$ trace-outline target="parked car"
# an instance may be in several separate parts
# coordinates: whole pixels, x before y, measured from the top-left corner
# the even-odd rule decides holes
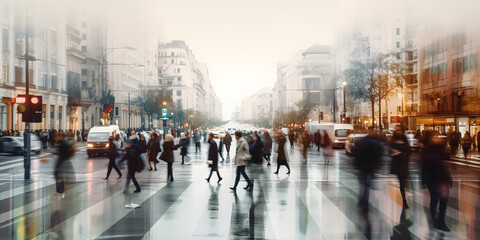
[[[368,135],[364,133],[354,133],[349,135],[348,135],[346,140],[345,145],[346,154],[348,155],[352,155],[352,152],[355,146],[355,143],[359,140]]]
[[[22,137],[10,136],[2,136],[4,137],[0,137],[0,153],[10,153],[18,155],[23,155],[24,145],[24,140],[22,135]],[[37,135],[31,134],[31,151],[35,152],[36,154],[40,154],[41,150],[41,144],[40,140]]]

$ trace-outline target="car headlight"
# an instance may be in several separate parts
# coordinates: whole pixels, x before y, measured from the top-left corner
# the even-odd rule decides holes
[[[92,148],[93,146],[93,144],[87,144],[87,145],[88,148]]]
[[[106,145],[107,149],[109,147],[109,143],[107,143]]]

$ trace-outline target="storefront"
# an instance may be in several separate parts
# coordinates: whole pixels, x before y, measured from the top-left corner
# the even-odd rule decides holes
[[[421,131],[428,130],[435,130],[441,133],[446,133],[451,129],[455,131],[456,129],[455,118],[451,117],[441,117],[421,118],[417,117],[416,120],[417,129]]]

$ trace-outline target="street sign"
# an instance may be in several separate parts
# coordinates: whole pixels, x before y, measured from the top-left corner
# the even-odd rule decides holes
[[[163,108],[165,109],[162,109],[162,116],[166,116],[167,114],[167,109]]]
[[[158,116],[158,120],[172,120],[175,118],[172,116]]]

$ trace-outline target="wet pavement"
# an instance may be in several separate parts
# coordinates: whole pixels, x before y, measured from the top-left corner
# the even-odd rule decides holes
[[[23,181],[23,168],[21,156],[0,156],[0,234],[3,239],[22,239],[26,238],[47,239],[370,239],[480,239],[480,212],[479,203],[480,169],[467,164],[449,163],[454,181],[450,194],[446,221],[452,232],[448,233],[435,230],[428,224],[429,198],[428,191],[421,186],[417,168],[418,154],[413,155],[407,193],[410,209],[402,211],[402,201],[395,176],[389,174],[387,162],[374,180],[374,189],[370,193],[370,211],[368,215],[363,214],[357,206],[360,188],[356,172],[352,166],[352,159],[346,156],[343,149],[335,150],[335,155],[329,164],[325,164],[321,154],[315,150],[309,151],[307,164],[303,163],[298,147],[289,150],[291,174],[287,175],[287,169],[281,166],[279,175],[272,174],[276,169],[276,160],[270,165],[249,165],[246,172],[254,181],[253,191],[244,191],[245,181],[241,181],[236,192],[229,191],[235,179],[234,152],[229,155],[218,167],[223,179],[219,185],[215,174],[208,184],[204,178],[208,176],[209,170],[206,163],[207,144],[202,142],[202,153],[194,154],[194,148],[190,147],[188,162],[180,166],[179,150],[175,154],[174,172],[175,182],[166,182],[167,165],[162,162],[158,165],[158,171],[143,170],[137,177],[143,192],[134,194],[132,184],[128,195],[123,193],[125,177],[117,181],[115,171],[108,181],[104,180],[108,159],[100,157],[89,159],[82,144],[78,144],[78,153],[72,160],[76,173],[76,184],[67,185],[64,199],[56,196],[53,174],[54,155],[47,151],[32,160],[32,180]],[[124,207],[130,203],[140,204],[139,208],[133,209]],[[127,169],[123,169],[124,177]]]

